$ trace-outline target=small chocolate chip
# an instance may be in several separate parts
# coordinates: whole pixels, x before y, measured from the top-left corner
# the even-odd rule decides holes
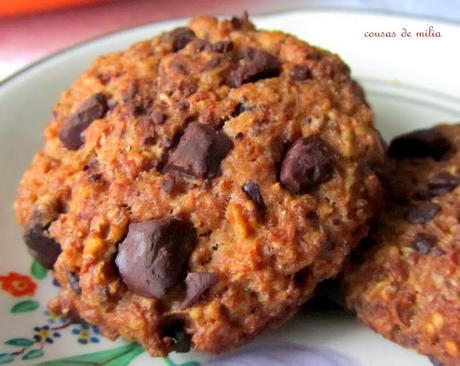
[[[165,326],[163,333],[166,338],[171,341],[170,350],[175,352],[182,353],[189,352],[191,348],[192,344],[191,340],[191,336],[186,333],[185,329],[185,325],[183,321],[179,320],[174,321]]]
[[[165,168],[165,171],[175,172],[195,178],[212,178],[218,175],[221,161],[226,156],[233,146],[233,144],[229,137],[222,132],[216,130],[210,125],[198,123],[190,123],[187,127],[179,142],[178,146],[172,154]]]
[[[104,117],[108,110],[107,97],[102,93],[97,93],[85,101],[77,111],[73,113],[60,130],[59,137],[66,148],[70,150],[77,150],[84,142],[82,134],[90,125],[93,121]]]
[[[443,195],[452,191],[458,186],[460,182],[459,178],[454,176],[447,171],[443,171],[430,179],[428,183],[428,191],[430,195],[434,196],[438,196]]]
[[[410,158],[426,158],[430,157],[436,160],[441,160],[445,154],[451,150],[452,146],[448,139],[438,130],[434,128],[430,129],[419,130],[402,135],[394,139],[391,143],[388,150],[388,155],[393,158],[399,159]]]
[[[300,138],[296,140],[285,156],[281,167],[280,180],[283,186],[292,194],[301,194],[309,192],[318,185],[326,182],[332,178],[332,165],[333,155],[331,151],[321,138],[317,137],[311,137],[307,138]]]
[[[244,133],[240,132],[239,132],[235,135],[235,139],[240,141],[241,140],[244,138]]]
[[[160,125],[164,123],[166,121],[166,117],[165,114],[158,110],[153,110],[151,113],[151,117],[153,122],[156,124]]]
[[[190,272],[187,276],[185,281],[186,285],[186,295],[184,300],[181,305],[181,308],[184,309],[189,307],[195,303],[203,294],[208,288],[212,286],[217,282],[218,278],[215,273],[205,272]]]
[[[68,283],[70,287],[75,294],[79,295],[81,294],[80,279],[79,272],[74,272],[66,271],[66,272]]]
[[[59,244],[48,232],[49,225],[57,218],[57,213],[52,210],[47,211],[43,210],[37,210],[32,215],[28,223],[25,228],[24,239],[25,242],[28,247],[30,253],[42,266],[48,269],[52,269],[57,258],[61,252],[61,248]]]
[[[298,81],[302,81],[311,78],[311,73],[309,68],[308,65],[297,65],[292,68],[290,72],[290,76],[293,80]]]
[[[130,223],[127,236],[119,246],[119,250],[115,261],[124,282],[130,290],[139,295],[146,297],[163,298],[167,290],[183,279],[185,270],[196,239],[195,230],[190,223],[174,218],[164,218],[166,219],[153,220],[140,223]]]
[[[241,54],[241,56],[237,66],[230,74],[230,78],[229,82],[231,87],[239,87],[248,82],[254,82],[261,79],[274,77],[278,76],[281,68],[281,65],[277,57],[261,49],[247,48]]]
[[[234,45],[232,41],[220,41],[211,45],[211,51],[222,53],[228,52],[232,50]]]
[[[180,27],[175,29],[168,34],[172,41],[173,49],[174,53],[182,49],[190,42],[195,38],[195,34],[194,33],[190,28],[184,27]]]
[[[437,241],[436,238],[430,235],[425,234],[421,233],[419,233],[414,236],[414,238],[412,242],[412,247],[418,252],[423,255],[427,255],[434,246],[435,246]]]
[[[441,211],[441,207],[437,204],[430,201],[424,201],[411,209],[408,214],[407,217],[408,222],[415,224],[424,224],[430,221]]]
[[[429,356],[429,359],[431,363],[435,366],[444,366],[444,364],[436,358],[433,356]]]
[[[247,182],[243,184],[242,189],[243,191],[251,201],[255,204],[258,209],[260,209],[264,210],[266,207],[263,198],[261,194],[259,185],[257,183],[253,182]]]

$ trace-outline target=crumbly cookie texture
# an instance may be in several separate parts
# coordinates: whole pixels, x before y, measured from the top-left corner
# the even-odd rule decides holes
[[[381,138],[373,126],[373,117],[360,86],[351,79],[348,67],[336,56],[281,32],[257,31],[246,17],[220,21],[211,17],[197,17],[187,26],[135,44],[125,51],[99,57],[60,99],[45,133],[45,146],[38,152],[20,184],[16,207],[18,221],[26,227],[25,238],[32,253],[47,267],[52,267],[62,288],[58,297],[50,301],[51,310],[69,316],[78,316],[98,326],[110,339],[120,336],[140,342],[153,356],[193,348],[200,351],[221,352],[248,341],[265,329],[276,327],[288,319],[311,295],[317,283],[336,274],[350,250],[364,236],[381,200],[380,184],[372,168],[383,159]]]
[[[383,180],[387,185],[389,198],[383,213],[370,237],[352,260],[345,272],[345,289],[348,305],[355,310],[362,321],[385,337],[430,356],[433,364],[448,366],[460,365],[460,248],[459,244],[460,236],[460,125],[441,125],[427,130],[420,130],[398,137],[391,143],[388,151],[390,159],[383,174]]]

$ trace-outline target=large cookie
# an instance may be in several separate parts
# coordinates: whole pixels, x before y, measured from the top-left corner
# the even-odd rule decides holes
[[[50,304],[52,311],[80,317],[99,326],[104,334],[112,338],[120,335],[140,342],[153,356],[174,350],[186,350],[192,342],[196,350],[221,352],[247,341],[266,328],[275,327],[287,320],[311,295],[317,283],[336,274],[352,247],[363,237],[380,201],[380,185],[371,168],[382,160],[382,145],[360,87],[351,80],[348,67],[336,56],[280,32],[257,31],[246,18],[221,21],[200,16],[187,26],[134,45],[125,51],[101,57],[61,96],[45,134],[46,144],[36,156],[21,183],[15,209],[20,223],[26,226],[26,240],[34,256],[46,266],[53,267],[63,290]]]
[[[460,125],[442,125],[426,130],[416,131],[396,138],[391,144],[388,151],[390,159],[383,175],[388,187],[389,198],[383,214],[371,235],[345,272],[345,287],[348,305],[355,310],[362,321],[385,337],[430,356],[435,365],[460,365],[460,196]]]

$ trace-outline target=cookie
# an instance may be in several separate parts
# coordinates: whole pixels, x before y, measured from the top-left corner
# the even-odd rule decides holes
[[[385,210],[365,244],[358,251],[345,272],[345,291],[348,305],[356,311],[360,320],[385,337],[409,348],[430,356],[435,365],[460,365],[460,273],[458,263],[460,256],[460,225],[459,221],[460,187],[460,125],[441,125],[425,130],[420,130],[397,137],[389,146],[388,154],[390,158],[383,174],[388,190],[388,199]]]
[[[264,330],[282,324],[310,297],[317,283],[336,274],[352,247],[367,233],[368,225],[381,201],[381,186],[372,168],[384,158],[382,144],[360,86],[351,79],[348,67],[335,55],[313,47],[283,32],[258,31],[246,17],[220,21],[210,17],[193,18],[189,25],[133,45],[127,50],[100,57],[61,95],[45,133],[45,147],[38,153],[21,181],[15,209],[20,223],[34,232],[26,231],[26,242],[36,259],[53,270],[62,287],[59,295],[50,302],[50,309],[62,315],[80,317],[99,328],[110,339],[120,336],[140,342],[153,356],[193,348],[200,351],[221,352],[248,341]]]

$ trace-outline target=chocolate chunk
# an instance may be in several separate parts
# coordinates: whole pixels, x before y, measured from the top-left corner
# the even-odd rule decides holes
[[[436,358],[433,356],[429,356],[429,359],[431,363],[435,366],[444,366],[444,364]]]
[[[104,93],[97,93],[85,101],[77,111],[72,115],[70,117],[60,130],[59,137],[66,148],[70,150],[77,150],[84,142],[82,134],[90,125],[93,121],[104,117],[108,110],[107,99]]]
[[[261,79],[274,77],[278,76],[281,68],[281,65],[277,57],[261,49],[249,48],[243,51],[237,67],[230,73],[230,86],[235,87],[239,87],[245,83],[250,82],[254,82]]]
[[[311,77],[311,73],[309,68],[308,65],[297,65],[292,68],[290,72],[290,76],[293,80],[298,81],[302,81],[310,78]]]
[[[171,38],[173,47],[173,51],[176,52],[182,49],[190,42],[195,38],[195,34],[194,33],[190,28],[184,27],[179,27],[170,32],[169,35]]]
[[[445,154],[451,150],[452,146],[446,137],[444,137],[440,131],[434,128],[430,129],[419,130],[402,135],[394,139],[391,143],[388,150],[388,155],[393,158],[399,159],[410,158],[426,158],[430,157],[436,160],[441,160]]]
[[[246,182],[242,187],[243,192],[244,192],[251,201],[255,204],[257,208],[261,209],[265,209],[265,204],[263,198],[261,194],[259,185],[257,183],[251,182]]]
[[[450,192],[458,186],[460,182],[459,178],[454,176],[447,171],[443,171],[430,179],[428,183],[428,191],[430,195],[435,196],[439,196]]]
[[[75,294],[79,295],[81,294],[80,279],[79,272],[74,272],[66,271],[66,272],[68,283],[70,287]]]
[[[191,336],[186,333],[185,329],[185,325],[183,321],[179,320],[175,320],[166,326],[163,333],[167,340],[171,342],[170,349],[171,351],[175,351],[180,353],[189,352],[191,348],[192,344],[191,340]]]
[[[421,233],[417,233],[419,234],[416,234],[412,242],[412,247],[418,252],[423,255],[427,255],[430,251],[436,244],[437,241],[435,237],[425,234]]]
[[[186,291],[186,295],[181,307],[183,309],[187,308],[194,304],[207,289],[212,286],[217,282],[218,278],[215,273],[203,272],[192,272],[187,275],[185,282],[187,290]]]
[[[188,176],[196,178],[212,178],[218,175],[221,161],[233,147],[233,144],[229,137],[222,132],[215,130],[211,125],[196,123],[189,124],[179,142],[177,147],[171,156],[165,168],[165,171],[176,172]]]
[[[424,201],[411,209],[408,214],[407,217],[408,222],[415,224],[424,224],[430,221],[440,212],[441,208],[439,205],[430,201]]]
[[[166,219],[153,220],[140,223],[131,223],[126,237],[120,245],[115,261],[124,282],[130,290],[139,295],[146,297],[164,298],[167,290],[183,279],[186,267],[196,239],[195,229],[190,223],[174,218],[164,218]]]
[[[24,239],[25,242],[28,247],[30,253],[42,266],[48,269],[52,269],[57,258],[61,252],[61,248],[58,242],[49,234],[48,229],[50,225],[57,217],[57,213],[52,210],[37,210],[32,215],[28,223],[25,228]]]
[[[232,41],[220,41],[215,43],[210,46],[211,50],[212,51],[220,53],[223,53],[228,52],[232,50],[234,45]]]
[[[160,125],[164,123],[166,121],[166,117],[165,114],[158,110],[154,110],[151,114],[152,121],[156,124]]]
[[[287,190],[293,194],[302,194],[312,190],[318,185],[326,182],[332,178],[332,163],[333,155],[331,151],[321,138],[317,137],[310,137],[308,138],[299,138],[288,151],[282,163],[280,176],[280,180],[282,184]]]

